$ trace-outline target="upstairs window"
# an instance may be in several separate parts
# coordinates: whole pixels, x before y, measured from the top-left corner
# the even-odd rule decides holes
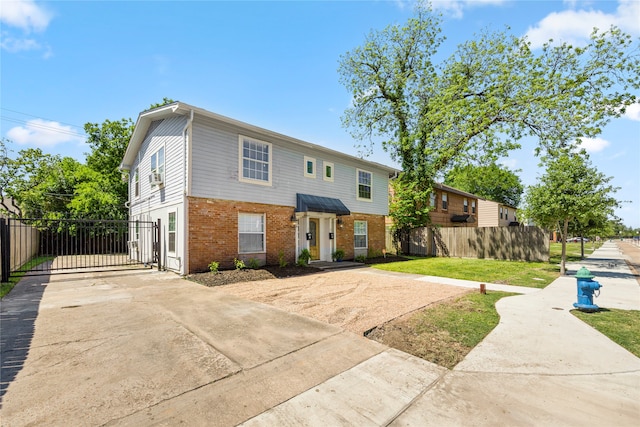
[[[509,218],[509,209],[507,208],[505,208],[505,219],[508,220]]]
[[[435,192],[432,192],[430,195],[430,200],[429,202],[431,207],[436,208],[436,196]]]
[[[468,213],[469,209],[468,204],[468,200],[469,199],[465,198],[463,200],[463,211],[464,213]]]
[[[500,207],[499,209],[500,215],[500,219],[503,219],[503,207]]]
[[[471,204],[472,214],[475,214],[476,212],[476,201],[474,200],[472,200]]]
[[[271,159],[272,144],[240,136],[239,150],[240,154],[240,181],[249,182],[266,185],[271,185],[271,170],[272,166]]]
[[[151,155],[151,174],[160,174],[161,181],[164,181],[165,159],[164,152],[164,146]]]
[[[305,156],[304,159],[304,176],[308,178],[315,178],[316,176],[316,159]]]
[[[358,169],[357,172],[357,181],[358,188],[357,199],[362,200],[372,201],[372,173],[370,172]]]
[[[135,197],[139,197],[140,195],[140,189],[139,174],[139,170],[137,167],[134,172],[133,180],[134,186],[134,195]]]
[[[447,193],[442,193],[441,199],[442,203],[442,210],[447,210],[448,208],[448,197]]]
[[[324,181],[334,182],[334,163],[324,161],[323,164],[324,173],[323,177]]]

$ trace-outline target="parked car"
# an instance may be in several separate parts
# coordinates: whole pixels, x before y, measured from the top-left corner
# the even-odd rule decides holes
[[[574,237],[572,238],[567,239],[567,242],[580,242],[581,240],[585,242],[588,242],[589,240],[588,238]]]

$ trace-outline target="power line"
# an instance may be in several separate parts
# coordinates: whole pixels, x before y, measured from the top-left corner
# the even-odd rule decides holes
[[[7,117],[2,117],[2,121],[3,120],[20,124],[24,124],[31,128],[35,128],[72,136],[84,138],[87,136],[85,133],[80,133],[72,131],[45,125],[40,123],[28,122],[23,120]]]
[[[58,121],[50,119],[44,118],[30,114],[10,109],[4,107],[0,107],[0,109],[14,113],[23,115],[44,120],[51,122],[56,122],[65,125],[81,129],[84,131],[84,127],[76,125]]]

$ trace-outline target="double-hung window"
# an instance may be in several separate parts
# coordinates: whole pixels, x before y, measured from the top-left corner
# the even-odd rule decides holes
[[[447,210],[448,208],[448,194],[443,192],[441,196],[442,206],[442,210]]]
[[[367,225],[367,221],[354,221],[354,248],[359,249],[367,248],[368,234]]]
[[[357,172],[357,184],[358,188],[357,199],[371,201],[372,199],[372,173],[370,172],[358,169]]]
[[[260,253],[265,252],[265,218],[264,214],[239,213],[238,219],[239,247],[239,253]]]
[[[165,158],[164,153],[164,147],[160,147],[156,152],[152,154],[151,159],[151,174],[160,174],[161,180],[164,181]]]
[[[176,239],[177,235],[176,212],[168,212],[168,253],[176,253]]]
[[[436,196],[435,192],[431,192],[433,193],[430,193],[430,198],[429,196],[430,201],[429,202],[431,207],[436,208]]]
[[[500,219],[503,219],[503,211],[504,213],[503,207],[500,207],[499,209],[500,215]]]
[[[475,214],[476,212],[476,201],[474,200],[472,200],[471,204],[472,214]]]
[[[134,184],[134,197],[136,197],[136,198],[140,196],[140,191],[139,172],[139,168],[135,168],[133,180]]]
[[[464,213],[468,213],[469,209],[468,204],[468,200],[469,199],[465,198],[463,200],[463,211]]]
[[[272,155],[272,144],[245,137],[241,135],[239,139],[240,181],[266,185],[271,185]]]

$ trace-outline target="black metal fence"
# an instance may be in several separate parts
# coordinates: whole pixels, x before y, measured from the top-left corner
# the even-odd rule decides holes
[[[6,281],[11,273],[22,272],[47,274],[56,271],[82,269],[96,270],[124,266],[151,266],[159,261],[157,252],[159,237],[159,229],[156,223],[147,221],[109,220],[84,220],[8,218],[0,220],[0,246],[2,281]]]

